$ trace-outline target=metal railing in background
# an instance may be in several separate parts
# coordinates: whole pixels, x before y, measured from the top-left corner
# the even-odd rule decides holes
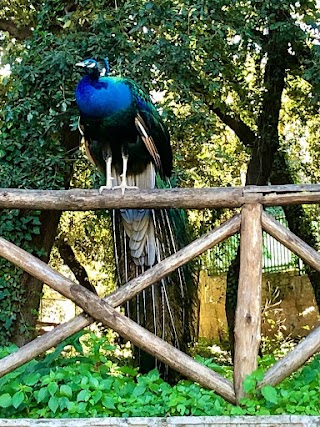
[[[271,236],[263,231],[263,273],[271,273],[293,271],[301,275],[305,273],[305,265],[301,259]],[[202,269],[206,271],[209,275],[219,275],[227,272],[232,261],[235,257],[239,246],[240,238],[239,232],[209,250],[202,258]],[[265,210],[269,213],[271,213],[278,222],[288,229],[288,224],[283,209],[280,207]],[[311,221],[313,226],[320,236],[320,220]]]

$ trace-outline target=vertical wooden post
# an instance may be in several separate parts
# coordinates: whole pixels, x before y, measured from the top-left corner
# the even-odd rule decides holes
[[[240,266],[238,294],[235,322],[235,346],[234,369],[234,384],[237,401],[239,404],[240,399],[245,396],[243,388],[243,382],[246,376],[257,368],[257,359],[260,342],[261,316],[261,293],[262,271],[262,232],[261,221],[262,205],[258,203],[250,203],[244,205],[242,209],[240,249]]]

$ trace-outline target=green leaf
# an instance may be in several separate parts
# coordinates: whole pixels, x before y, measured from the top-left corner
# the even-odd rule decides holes
[[[49,394],[48,389],[48,387],[42,387],[39,391],[38,393],[37,400],[38,403],[42,402],[47,398]]]
[[[103,404],[105,408],[110,409],[115,409],[116,407],[115,408],[115,403],[113,398],[109,396],[105,396],[102,400],[102,404]]]
[[[261,392],[262,394],[267,401],[275,404],[278,403],[278,395],[277,390],[273,387],[269,385],[262,387]]]
[[[119,371],[123,373],[124,374],[131,376],[133,376],[133,377],[137,375],[137,369],[135,368],[133,368],[129,366],[121,366],[120,368],[119,366]]]
[[[64,396],[59,399],[59,404],[60,410],[62,410],[68,407],[70,401],[69,400],[67,397]]]
[[[303,381],[304,384],[308,384],[318,377],[318,373],[317,370],[313,369],[309,366],[305,366],[302,371],[302,375]]]
[[[48,406],[53,413],[57,413],[56,412],[59,406],[59,399],[55,396],[51,396],[48,403]]]
[[[60,392],[61,396],[65,396],[71,398],[72,396],[72,390],[70,386],[68,385],[61,385],[60,390]]]
[[[25,384],[31,386],[35,385],[38,381],[41,375],[39,374],[41,373],[31,373],[25,377],[24,382]]]
[[[86,412],[87,403],[85,402],[79,402],[77,412],[83,414]]]
[[[12,405],[17,409],[23,401],[24,399],[24,393],[21,391],[19,391],[15,393],[12,398]]]
[[[243,384],[243,388],[246,394],[247,393],[251,393],[255,388],[256,384],[256,380],[250,376],[249,376],[247,377],[246,377]]]
[[[140,396],[145,393],[146,389],[146,385],[144,384],[138,384],[133,391],[132,395],[137,397]]]
[[[178,404],[177,406],[177,410],[179,414],[183,416],[185,414],[186,410],[186,406],[183,404]]]
[[[70,401],[68,402],[67,403],[67,408],[70,413],[74,413],[76,412],[76,408],[77,406],[76,402]]]
[[[91,377],[89,381],[90,385],[94,387],[94,388],[98,388],[99,384],[99,382],[97,378]]]
[[[53,396],[55,394],[58,389],[59,388],[57,383],[55,382],[51,382],[48,386],[48,390],[51,396]]]
[[[91,395],[89,391],[87,390],[81,390],[78,395],[77,398],[77,400],[78,402],[83,401],[88,401],[90,399]]]
[[[0,407],[5,408],[9,407],[12,403],[12,399],[9,393],[5,393],[5,394],[0,395]]]
[[[103,395],[102,391],[98,390],[97,390],[93,392],[92,395],[93,400],[95,404],[100,400]]]

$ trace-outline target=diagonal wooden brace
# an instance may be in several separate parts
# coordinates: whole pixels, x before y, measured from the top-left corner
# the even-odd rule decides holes
[[[285,356],[277,362],[266,372],[262,381],[258,385],[259,389],[266,385],[270,385],[275,386],[298,369],[311,357],[316,353],[320,351],[320,327],[317,327],[292,350]],[[320,272],[320,254],[301,239],[265,212],[262,212],[262,225],[263,229],[278,241],[302,259],[305,263],[310,265],[316,270]]]
[[[54,289],[73,301],[91,315],[92,319],[88,318],[83,314],[62,326],[58,332],[59,327],[23,347],[16,352],[0,361],[0,376],[27,362],[39,354],[57,344],[79,330],[92,323],[95,319],[112,328],[120,334],[180,372],[203,385],[214,390],[230,402],[235,403],[235,396],[231,383],[211,370],[199,364],[189,357],[119,313],[113,308],[125,302],[150,285],[164,277],[172,271],[239,230],[241,217],[237,215],[224,224],[153,267],[137,278],[129,282],[107,297],[105,301],[53,270],[46,264],[9,242],[0,237],[0,255],[12,262],[50,286]]]

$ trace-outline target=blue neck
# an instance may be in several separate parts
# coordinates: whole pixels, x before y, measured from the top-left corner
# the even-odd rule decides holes
[[[132,95],[129,87],[122,78],[114,77],[101,77],[98,79],[88,75],[81,79],[76,89],[76,101],[81,114],[95,118],[102,118],[114,115],[130,107],[132,100]]]

